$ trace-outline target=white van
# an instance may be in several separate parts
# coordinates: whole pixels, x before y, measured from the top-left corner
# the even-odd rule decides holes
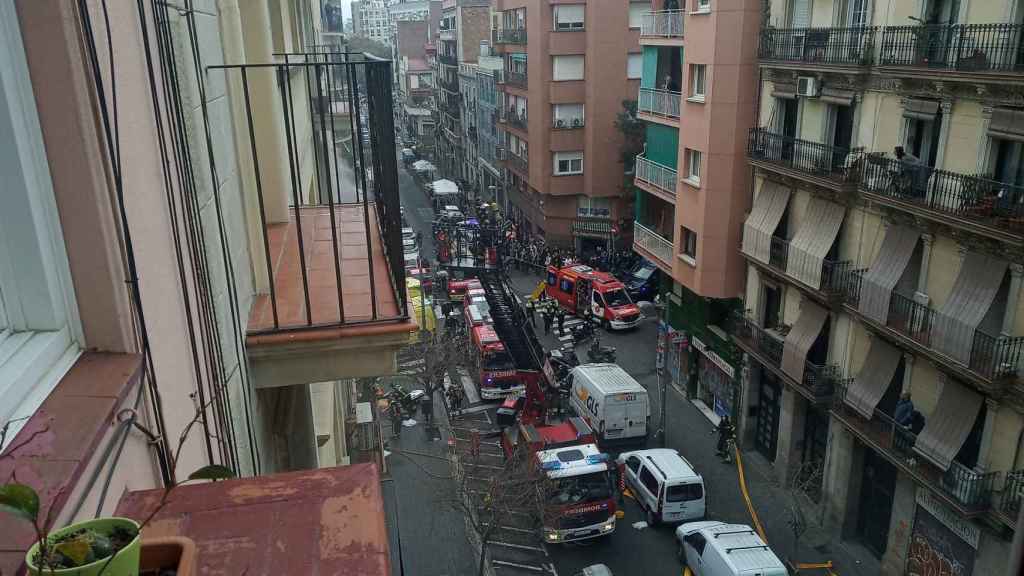
[[[680,560],[689,567],[694,576],[787,576],[786,567],[753,529],[747,525],[732,524],[716,521],[685,523],[676,529],[676,537],[679,545],[678,552]]]
[[[673,449],[648,449],[621,453],[617,460],[626,482],[640,504],[647,512],[647,523],[652,526],[660,522],[683,522],[704,518],[706,513],[706,500],[703,480],[686,459]]]
[[[575,412],[597,432],[598,444],[602,446],[609,441],[642,440],[646,438],[650,416],[647,390],[617,364],[600,363],[577,366],[570,373],[571,387],[570,402]]]

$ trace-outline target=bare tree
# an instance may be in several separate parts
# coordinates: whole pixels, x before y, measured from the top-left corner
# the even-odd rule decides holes
[[[815,502],[820,500],[824,475],[824,461],[819,459],[803,462],[793,471],[789,485],[789,507],[787,521],[794,537],[792,556],[792,561],[796,561],[800,551],[801,539],[809,528],[804,508],[805,497]]]
[[[456,330],[442,330],[438,328],[434,333],[422,332],[418,342],[409,346],[406,350],[415,358],[422,359],[422,363],[418,364],[404,374],[412,380],[429,395],[442,388],[445,376],[451,368],[460,363],[465,363],[468,358],[468,340],[463,332]]]

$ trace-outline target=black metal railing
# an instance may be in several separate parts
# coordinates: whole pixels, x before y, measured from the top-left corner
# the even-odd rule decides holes
[[[524,28],[498,28],[492,30],[492,39],[495,44],[527,44],[527,30]]]
[[[784,334],[771,332],[759,326],[757,322],[747,314],[736,312],[733,316],[733,336],[758,355],[759,361],[781,370],[783,351],[785,344]],[[831,397],[837,385],[842,379],[841,370],[836,364],[818,364],[805,359],[802,377],[796,384],[806,396],[817,402]]]
[[[893,26],[883,29],[879,62],[882,66],[905,66],[973,72],[1015,72],[1024,70],[1024,47],[1021,42],[1024,28],[1021,24],[1000,23],[996,24],[972,24]]]
[[[506,166],[524,176],[528,176],[529,172],[528,160],[527,159],[512,153],[506,153]]]
[[[852,28],[763,28],[760,35],[759,56],[762,60],[771,60],[815,64],[857,66],[869,66],[872,62],[873,49],[877,27],[856,27]]]
[[[1003,488],[1000,506],[1003,514],[1015,521],[1020,511],[1022,496],[1024,496],[1024,470],[1015,470],[1017,471],[1007,472]]]
[[[863,152],[861,148],[849,149],[812,142],[775,133],[765,128],[754,127],[749,131],[747,155],[752,160],[766,162],[808,175],[829,180],[841,185],[855,183],[860,176],[860,168]]]
[[[502,119],[505,123],[520,129],[527,132],[528,128],[527,118],[525,112],[525,110],[521,115],[516,109],[511,109],[505,113]]]
[[[852,271],[852,261],[841,261],[825,258],[822,263],[820,283],[817,289],[827,294],[834,294],[843,295],[849,282],[848,278]],[[770,243],[769,256],[769,266],[788,276],[787,269],[791,250],[800,250],[792,248],[790,241],[780,237],[773,236]],[[811,222],[806,225],[813,225]]]
[[[241,180],[254,182],[244,193],[256,196],[263,253],[256,258],[253,273],[256,296],[249,322],[249,334],[376,322],[402,321],[408,318],[404,270],[390,61],[355,53],[286,54],[284,63],[209,66],[209,74],[222,74],[225,82],[238,87],[244,109],[248,142],[239,142],[240,152],[250,157],[251,173]]]
[[[906,162],[877,153],[865,155],[860,187],[865,191],[904,202],[915,204],[925,209],[946,214],[1018,233],[1024,233],[1024,186],[1015,185],[976,175],[970,175],[934,169],[923,164]]]
[[[453,54],[440,53],[437,57],[439,62],[445,65],[452,66],[458,66],[458,61],[457,56]]]
[[[502,71],[501,83],[512,86],[522,88],[528,88],[528,74],[525,72],[521,72],[509,70],[506,69]]]
[[[954,461],[947,470],[942,470],[914,452],[917,436],[908,427],[898,424],[892,416],[877,408],[870,420],[864,418],[845,404],[847,386],[843,382],[837,389],[833,404],[833,413],[839,415],[842,422],[876,447],[892,462],[912,471],[914,478],[934,492],[942,494],[962,511],[974,514],[990,508],[994,485],[1001,475],[998,471],[983,473],[976,472]]]

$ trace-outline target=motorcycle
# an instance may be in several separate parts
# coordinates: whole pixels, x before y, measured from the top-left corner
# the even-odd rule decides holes
[[[399,384],[392,384],[391,389],[385,396],[389,402],[397,404],[405,414],[415,414],[419,406],[420,396],[422,396],[422,390],[419,395],[407,393]]]
[[[595,336],[595,331],[593,323],[589,321],[586,321],[574,328],[571,334],[573,345],[576,346]]]
[[[565,381],[570,371],[575,367],[579,365],[579,360],[573,347],[566,346],[562,348],[549,351],[549,361],[554,373],[556,381],[554,385],[561,387]]]
[[[593,363],[616,363],[616,348],[608,346],[602,346],[599,338],[595,336],[591,341],[590,345],[587,351],[588,360]]]

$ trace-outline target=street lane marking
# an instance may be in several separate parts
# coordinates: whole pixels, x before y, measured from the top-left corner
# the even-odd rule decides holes
[[[539,552],[546,552],[543,548],[536,546],[509,543],[493,540],[489,540],[488,543],[489,545],[493,545],[516,549],[536,551]]]
[[[503,567],[508,568],[514,568],[538,572],[542,572],[546,571],[545,568],[536,566],[504,561],[491,559],[491,562],[494,567],[499,568]]]

